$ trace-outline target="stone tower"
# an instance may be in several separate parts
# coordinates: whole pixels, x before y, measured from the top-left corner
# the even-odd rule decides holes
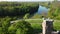
[[[44,19],[42,25],[42,29],[43,29],[42,33],[45,34],[52,34],[53,24],[53,20],[51,19]]]

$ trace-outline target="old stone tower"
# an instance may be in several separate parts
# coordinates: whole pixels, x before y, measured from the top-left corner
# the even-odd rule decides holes
[[[42,34],[52,34],[53,24],[53,20],[49,19],[43,19],[42,28],[43,29]]]

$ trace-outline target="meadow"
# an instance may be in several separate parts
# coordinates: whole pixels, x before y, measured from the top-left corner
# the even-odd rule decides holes
[[[39,29],[36,31],[40,32],[42,32],[42,24],[43,20],[38,20],[40,19],[36,20],[27,20],[25,21],[29,22],[34,29]],[[60,20],[54,20],[53,25],[53,31],[55,31],[60,30]],[[41,31],[39,31],[39,30],[40,30]]]

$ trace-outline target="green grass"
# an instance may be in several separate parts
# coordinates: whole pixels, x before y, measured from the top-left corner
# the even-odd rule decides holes
[[[34,29],[34,33],[37,32],[38,33],[42,32],[42,28],[41,23],[42,25],[42,20],[28,20],[26,21],[30,23],[32,28]]]
[[[36,33],[35,32],[39,33],[42,32],[42,28],[41,23],[30,23],[32,28],[35,30],[32,32]]]
[[[42,20],[27,20],[29,21],[26,21],[30,23],[32,28],[34,29],[34,33],[37,32],[38,33],[42,32],[42,28],[41,23],[42,25]]]
[[[32,23],[42,23],[42,20],[26,20],[27,22]]]
[[[40,20],[27,20],[27,22],[29,22],[34,29],[42,29],[42,22],[44,21]],[[56,30],[60,30],[60,20],[55,20],[53,23],[53,29]]]
[[[39,32],[41,32],[42,28],[42,24],[43,20],[25,20],[31,24],[31,27]],[[56,30],[60,30],[60,20],[54,20],[53,25],[53,29]]]
[[[53,28],[56,30],[60,30],[60,21],[55,21],[53,24]]]
[[[41,28],[41,23],[31,23],[31,25],[33,28],[37,28],[37,29]]]

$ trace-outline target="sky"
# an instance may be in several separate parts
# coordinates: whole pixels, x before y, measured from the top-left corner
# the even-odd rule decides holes
[[[24,2],[32,2],[43,1],[54,1],[52,0],[0,0],[1,1],[13,1]]]

